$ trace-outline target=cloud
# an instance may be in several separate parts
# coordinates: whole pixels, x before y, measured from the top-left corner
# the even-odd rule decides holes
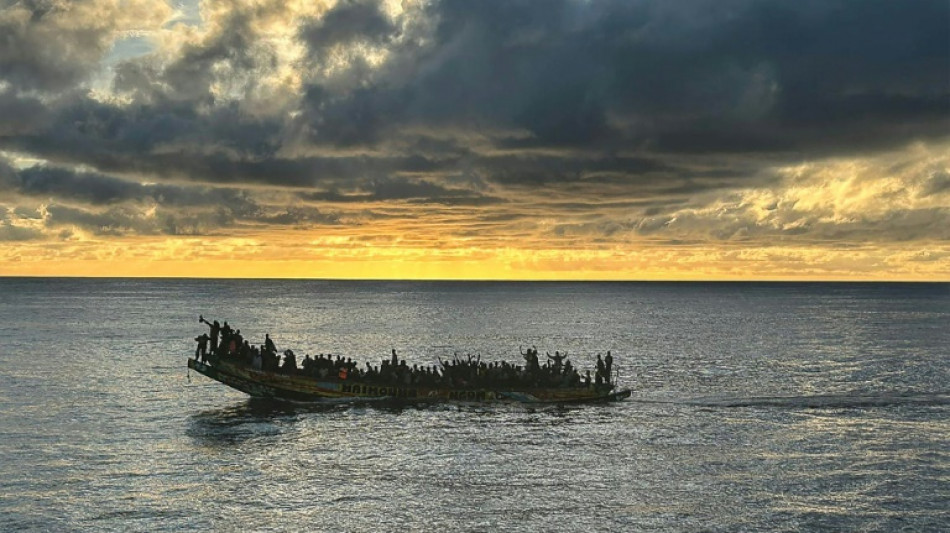
[[[773,189],[742,189],[727,195],[709,195],[705,204],[689,206],[634,221],[630,226],[641,235],[708,241],[736,241],[769,242],[774,239],[815,244],[922,241],[950,241],[950,187],[944,186],[950,159],[919,147],[914,151],[777,168],[774,172],[782,178]]]
[[[4,89],[0,85],[0,117],[4,117],[0,121],[0,139],[7,137],[14,138],[42,131],[44,123],[47,117],[47,109],[41,101],[35,97],[18,95],[10,88]]]
[[[348,189],[344,191],[334,188],[324,192],[314,193],[310,192],[297,194],[299,197],[308,201],[333,202],[337,203],[407,201],[445,204],[450,205],[487,205],[505,201],[501,199],[467,189],[447,188],[425,180],[413,180],[397,177],[383,180],[369,180],[358,182],[350,181],[347,185]]]
[[[929,196],[950,193],[950,172],[946,168],[942,169],[934,169],[925,179],[920,192],[922,196]]]
[[[0,242],[5,242],[28,241],[40,239],[44,237],[42,229],[37,222],[39,221],[34,215],[27,210],[8,209],[4,211],[0,211]]]
[[[382,44],[388,41],[397,30],[393,23],[381,10],[382,6],[374,2],[354,0],[343,0],[318,18],[309,20],[300,27],[300,36],[312,53],[319,53],[336,45],[363,42]]]
[[[911,10],[875,3],[691,2],[674,6],[659,2],[467,2],[446,0],[392,14],[374,2],[341,1],[327,11],[301,11],[296,5],[277,2],[237,3],[227,10],[209,11],[205,32],[175,40],[164,53],[132,58],[116,66],[116,90],[133,100],[128,104],[69,98],[53,104],[53,122],[33,137],[13,136],[6,142],[64,156],[112,171],[148,171],[150,165],[216,182],[232,179],[227,173],[283,164],[279,154],[305,146],[322,147],[327,154],[355,148],[368,151],[389,174],[402,170],[384,166],[415,132],[446,128],[487,133],[486,143],[532,165],[539,159],[529,151],[546,146],[589,174],[594,160],[604,172],[626,172],[631,159],[615,153],[633,149],[656,164],[673,164],[678,152],[721,156],[761,151],[785,159],[804,150],[823,156],[892,147],[914,138],[944,137],[950,112],[945,76],[948,53],[942,39],[947,8],[943,2],[920,2]],[[471,146],[455,146],[469,156],[465,163],[503,174]],[[21,17],[8,19],[21,35],[37,30]],[[310,56],[284,53],[275,39],[303,48]],[[58,41],[87,51],[79,37],[66,32]],[[70,62],[88,67],[102,54],[94,47],[89,60]],[[61,79],[74,84],[79,80],[64,65]],[[128,22],[111,21],[104,28],[128,26]],[[185,157],[165,158],[172,151],[185,151]],[[343,53],[332,67],[332,51]],[[293,162],[291,173],[307,173]],[[534,172],[548,172],[543,162]],[[37,51],[50,48],[36,41]]]
[[[0,79],[17,90],[51,92],[72,91],[99,69],[99,62],[121,32],[155,28],[172,12],[165,3],[136,0],[121,2],[106,0],[76,0],[67,2],[54,0],[24,0],[6,4],[0,12],[0,35],[4,35],[0,50]]]
[[[526,248],[626,246],[632,243],[816,243],[919,242],[946,239],[948,164],[937,152],[947,146],[950,105],[946,28],[950,7],[942,0],[923,0],[906,5],[850,0],[788,2],[615,0],[377,2],[356,0],[322,3],[277,0],[206,2],[188,25],[164,2],[93,0],[64,1],[10,1],[0,14],[0,149],[45,161],[30,168],[0,161],[0,184],[6,210],[48,205],[42,227],[14,214],[5,221],[4,238],[55,238],[64,228],[104,236],[240,233],[265,228],[332,227],[377,240],[406,231],[406,239],[446,247],[444,235],[488,247],[495,243],[522,242]]]
[[[292,197],[278,197],[271,201],[264,197],[258,198],[250,190],[185,184],[167,184],[144,183],[99,173],[39,164],[18,170],[0,158],[0,191],[25,204],[7,206],[12,218],[5,219],[8,226],[28,218],[23,213],[42,212],[43,227],[57,229],[73,227],[98,235],[192,235],[213,233],[222,229],[252,224],[302,226],[338,224],[340,216],[294,201]],[[34,224],[31,232],[25,233],[16,228],[7,230],[7,236],[38,238],[48,236]],[[45,202],[38,212],[27,206],[37,201]]]
[[[887,133],[892,123],[912,124],[927,136],[940,135],[949,110],[944,74],[947,54],[942,38],[946,6],[934,1],[911,11],[866,2],[802,3],[792,6],[779,2],[695,2],[674,6],[657,2],[551,2],[435,2],[424,15],[435,21],[424,45],[396,47],[392,64],[415,75],[407,78],[383,67],[369,79],[370,89],[357,88],[335,101],[345,109],[362,110],[357,120],[369,124],[367,133],[386,131],[392,121],[414,120],[432,125],[485,124],[528,131],[526,144],[609,147],[650,144],[661,150],[683,152],[736,152],[814,149],[836,144],[838,150],[905,141],[904,133]],[[320,99],[324,113],[331,116],[337,107]],[[362,135],[364,143],[378,142],[372,135]],[[871,134],[849,138],[870,128]]]

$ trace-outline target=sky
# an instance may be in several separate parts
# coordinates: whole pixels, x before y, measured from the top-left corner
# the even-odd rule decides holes
[[[583,280],[950,280],[950,4],[944,0],[679,0],[342,0],[173,1],[153,0],[0,0],[0,275]]]

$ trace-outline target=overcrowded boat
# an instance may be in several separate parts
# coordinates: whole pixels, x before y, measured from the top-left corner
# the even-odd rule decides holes
[[[506,361],[486,362],[479,356],[455,356],[450,360],[439,359],[439,365],[425,366],[409,365],[405,359],[400,359],[395,350],[377,365],[366,362],[363,367],[349,358],[321,354],[314,356],[306,355],[299,366],[293,350],[284,350],[281,356],[268,333],[262,346],[253,346],[226,322],[222,324],[199,317],[199,321],[211,328],[209,332],[198,336],[195,354],[188,359],[188,368],[253,397],[295,402],[357,402],[438,403],[442,402],[577,403],[618,401],[630,396],[631,390],[618,388],[613,371],[613,358],[608,350],[606,357],[598,355],[594,377],[588,369],[582,377],[564,353],[554,352],[542,365],[536,347],[520,351],[525,364],[512,364]]]

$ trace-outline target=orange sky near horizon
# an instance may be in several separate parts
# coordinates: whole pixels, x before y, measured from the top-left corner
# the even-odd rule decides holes
[[[223,238],[218,241],[205,238],[155,239],[129,239],[125,242],[94,244],[61,250],[62,260],[43,257],[47,250],[0,250],[0,276],[85,277],[139,277],[432,280],[649,281],[950,281],[950,268],[946,261],[934,261],[914,245],[898,250],[873,247],[832,250],[781,246],[750,249],[726,249],[721,246],[651,247],[638,250],[597,250],[517,249],[489,250],[460,248],[445,250],[338,246],[334,248],[300,247],[292,236],[286,237],[284,244],[266,244],[264,240]],[[938,254],[950,254],[950,247],[933,244]]]

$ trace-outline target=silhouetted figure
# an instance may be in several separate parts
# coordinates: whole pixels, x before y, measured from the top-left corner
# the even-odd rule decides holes
[[[272,352],[265,352],[261,354],[262,356],[262,370],[267,371],[273,371],[277,370],[280,362],[280,359],[278,355]]]
[[[196,361],[200,356],[202,362],[205,362],[207,358],[207,348],[210,338],[208,334],[203,334],[195,338],[198,343],[195,354]]]
[[[554,356],[547,354],[548,359],[554,361],[553,368],[555,373],[559,375],[562,371],[563,364],[563,360],[568,356],[565,355],[561,355],[557,350]]]
[[[291,374],[296,372],[297,368],[295,355],[292,350],[289,349],[284,352],[284,361],[281,370],[285,373]]]
[[[272,353],[277,353],[277,349],[275,344],[269,336],[269,334],[265,334],[265,342],[264,347],[265,351]]]
[[[600,354],[598,354],[596,364],[595,383],[598,387],[603,383],[603,379],[605,375],[606,371],[605,363]]]
[[[210,345],[211,353],[216,353],[218,348],[218,343],[221,327],[217,320],[209,323],[208,321],[204,319],[202,315],[199,315],[199,322],[207,324],[210,328]]]
[[[240,330],[236,330],[232,338],[230,354],[235,355],[240,355],[240,351],[244,342],[243,337]]]
[[[529,374],[536,374],[540,370],[540,366],[538,358],[538,352],[536,348],[530,348],[525,352],[521,352],[526,362],[526,369]]]
[[[232,346],[232,337],[234,332],[226,320],[220,328],[220,333],[221,337],[217,352],[218,355],[226,355],[231,353],[236,346]]]
[[[604,377],[607,384],[611,384],[611,379],[613,359],[610,351],[608,350],[605,358],[604,359],[604,369],[605,367]]]

